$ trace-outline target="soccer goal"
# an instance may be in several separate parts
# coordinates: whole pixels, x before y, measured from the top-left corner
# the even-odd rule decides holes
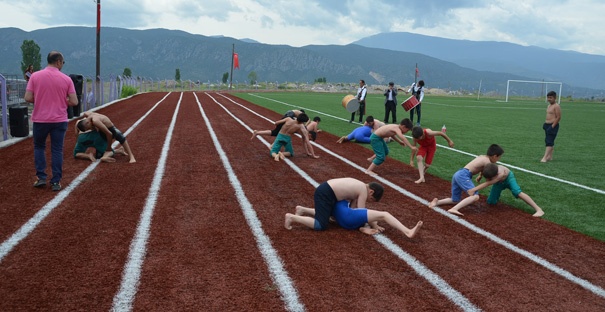
[[[551,85],[558,85],[559,87],[559,91],[557,94],[557,100],[560,105],[562,86],[562,82],[546,81],[537,81],[515,80],[507,80],[506,97],[504,102],[508,102],[509,96],[509,92],[511,91],[510,87],[511,83],[516,84],[516,83],[523,84],[540,84],[544,85],[544,90],[545,88],[546,92],[543,92],[545,99],[546,99],[548,91],[548,86]]]

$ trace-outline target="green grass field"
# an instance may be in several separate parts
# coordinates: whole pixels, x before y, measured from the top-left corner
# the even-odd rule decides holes
[[[484,154],[491,143],[500,144],[506,150],[500,161],[513,171],[521,188],[546,212],[543,218],[598,239],[605,242],[605,178],[605,166],[601,163],[605,158],[604,139],[601,135],[605,113],[605,103],[561,101],[562,118],[552,162],[540,163],[545,147],[542,127],[545,117],[546,102],[541,100],[522,100],[499,102],[490,98],[482,99],[463,97],[431,96],[427,95],[422,106],[422,126],[438,131],[445,123],[448,135],[455,143],[454,150],[439,147],[429,173],[449,181],[454,172],[473,159],[473,155]],[[304,108],[310,117],[319,116],[323,119],[319,128],[338,136],[346,135],[359,125],[347,123],[351,115],[342,107],[341,100],[347,94],[315,93],[236,93],[237,96],[280,113],[295,108]],[[380,94],[368,94],[367,112],[380,120],[384,119],[384,96]],[[533,209],[507,191],[502,194],[501,201],[532,214]],[[408,163],[410,150],[397,147],[392,149],[390,156]],[[399,106],[397,112],[398,121],[410,115]],[[437,144],[447,146],[444,139],[438,137]],[[408,97],[400,91],[399,102]],[[489,187],[481,193],[488,195]]]

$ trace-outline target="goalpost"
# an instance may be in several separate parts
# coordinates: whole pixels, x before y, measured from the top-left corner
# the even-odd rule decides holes
[[[533,83],[544,84],[546,89],[548,89],[548,85],[550,84],[559,85],[558,99],[557,97],[558,104],[560,104],[562,88],[562,82],[546,81],[535,81],[515,80],[507,80],[506,97],[505,102],[508,102],[509,94],[509,87],[511,82],[526,83]]]

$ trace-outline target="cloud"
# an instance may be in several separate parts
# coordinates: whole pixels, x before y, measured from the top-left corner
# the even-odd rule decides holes
[[[311,44],[347,44],[367,36],[383,32],[410,32],[454,39],[463,39],[479,41],[505,41],[519,44],[566,50],[573,50],[590,53],[605,54],[605,35],[601,32],[605,3],[601,0],[525,0],[520,2],[512,0],[459,0],[439,1],[397,0],[393,1],[381,0],[370,1],[364,0],[220,0],[190,1],[178,0],[102,0],[102,26],[138,29],[160,28],[177,29],[196,34],[209,35],[223,35],[236,38],[251,38],[264,43],[300,46]],[[63,0],[0,0],[0,10],[3,14],[0,23],[0,27],[16,27],[27,30],[69,25],[96,26],[96,0],[67,1]]]

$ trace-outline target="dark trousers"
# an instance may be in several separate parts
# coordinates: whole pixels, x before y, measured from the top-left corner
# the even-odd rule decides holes
[[[392,123],[397,123],[396,112],[397,103],[396,103],[393,101],[387,101],[385,104],[385,113],[384,122],[387,123],[388,123],[388,118],[390,113],[392,116]]]
[[[39,123],[33,122],[34,159],[36,171],[36,176],[41,180],[47,180],[46,167],[46,158],[45,153],[47,136],[50,136],[51,149],[52,173],[51,183],[59,183],[62,177],[63,155],[63,146],[68,124],[67,122],[51,123]]]
[[[417,123],[420,124],[421,118],[421,104],[418,104],[418,105],[410,110],[410,119],[413,124],[414,118],[414,111],[416,111],[418,118]]]
[[[365,113],[365,108],[366,104],[365,101],[360,101],[359,104],[359,110],[358,108],[359,116],[359,123],[363,123],[363,117]],[[350,121],[352,122],[354,121],[356,112],[351,113],[351,117]]]

